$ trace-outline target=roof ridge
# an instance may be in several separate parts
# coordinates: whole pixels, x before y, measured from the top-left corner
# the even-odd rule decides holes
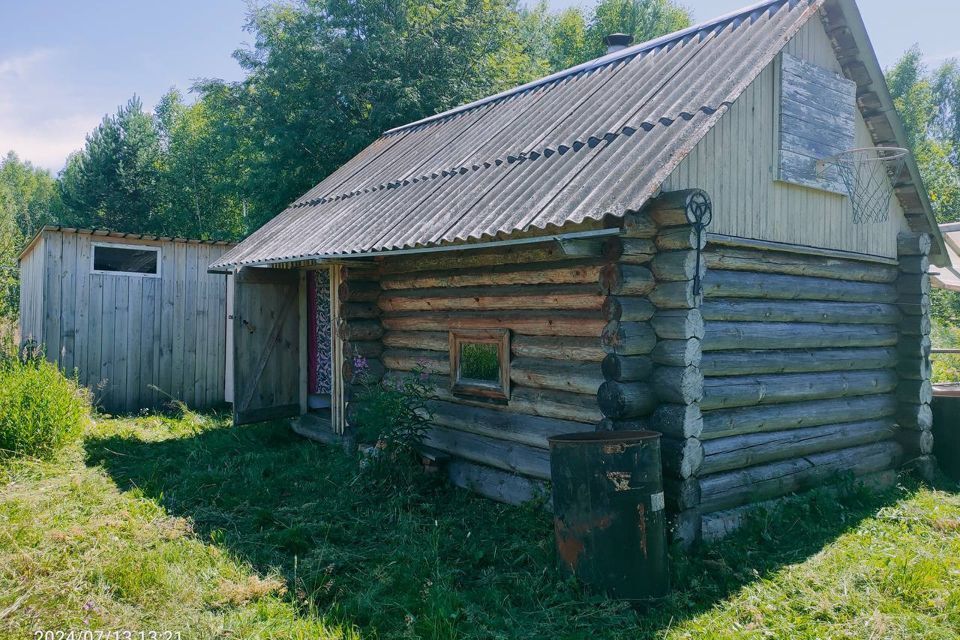
[[[689,27],[634,45],[518,86],[503,91],[391,129],[383,132],[382,136],[386,136],[444,119],[557,81],[577,74],[611,64],[621,60],[648,52],[654,49],[737,20],[773,5],[802,2],[811,0],[764,0],[735,11]]]

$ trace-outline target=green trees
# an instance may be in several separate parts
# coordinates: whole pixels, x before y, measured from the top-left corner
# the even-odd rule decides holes
[[[16,316],[19,303],[19,288],[16,258],[24,243],[41,227],[52,222],[62,214],[63,210],[58,194],[55,180],[48,171],[34,167],[28,162],[22,161],[11,151],[0,160],[0,334],[4,333],[4,327]]]

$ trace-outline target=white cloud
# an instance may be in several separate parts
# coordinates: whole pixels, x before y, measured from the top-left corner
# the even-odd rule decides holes
[[[56,172],[63,168],[67,155],[83,147],[86,133],[93,129],[102,118],[98,115],[71,115],[66,117],[45,119],[28,125],[0,115],[0,154],[4,154],[8,151],[15,151],[20,158]]]
[[[24,54],[15,55],[5,58],[0,58],[0,78],[21,77],[25,75],[34,68],[53,57],[55,53],[54,49],[40,48]]]

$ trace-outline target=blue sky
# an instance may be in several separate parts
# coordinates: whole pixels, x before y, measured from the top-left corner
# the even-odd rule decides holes
[[[167,0],[163,2],[135,0],[0,0],[0,154],[12,148],[23,158],[55,171],[60,169],[68,153],[83,146],[84,134],[136,92],[149,109],[171,85],[186,90],[194,79],[204,77],[239,79],[242,74],[230,53],[251,39],[243,29],[247,11],[246,0]],[[932,64],[960,54],[956,25],[960,24],[960,4],[943,0],[914,0],[907,5],[889,0],[860,0],[861,8],[882,65],[887,66],[914,43],[919,43]],[[751,0],[680,0],[694,12],[695,21],[706,20],[749,4]],[[555,8],[581,3],[568,0],[549,0]]]

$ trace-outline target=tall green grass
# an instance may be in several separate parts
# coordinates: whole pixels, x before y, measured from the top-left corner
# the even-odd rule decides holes
[[[7,354],[0,358],[0,456],[26,456],[45,459],[79,438],[92,415],[89,393],[74,380],[64,377],[56,366],[37,356],[23,357]]]

